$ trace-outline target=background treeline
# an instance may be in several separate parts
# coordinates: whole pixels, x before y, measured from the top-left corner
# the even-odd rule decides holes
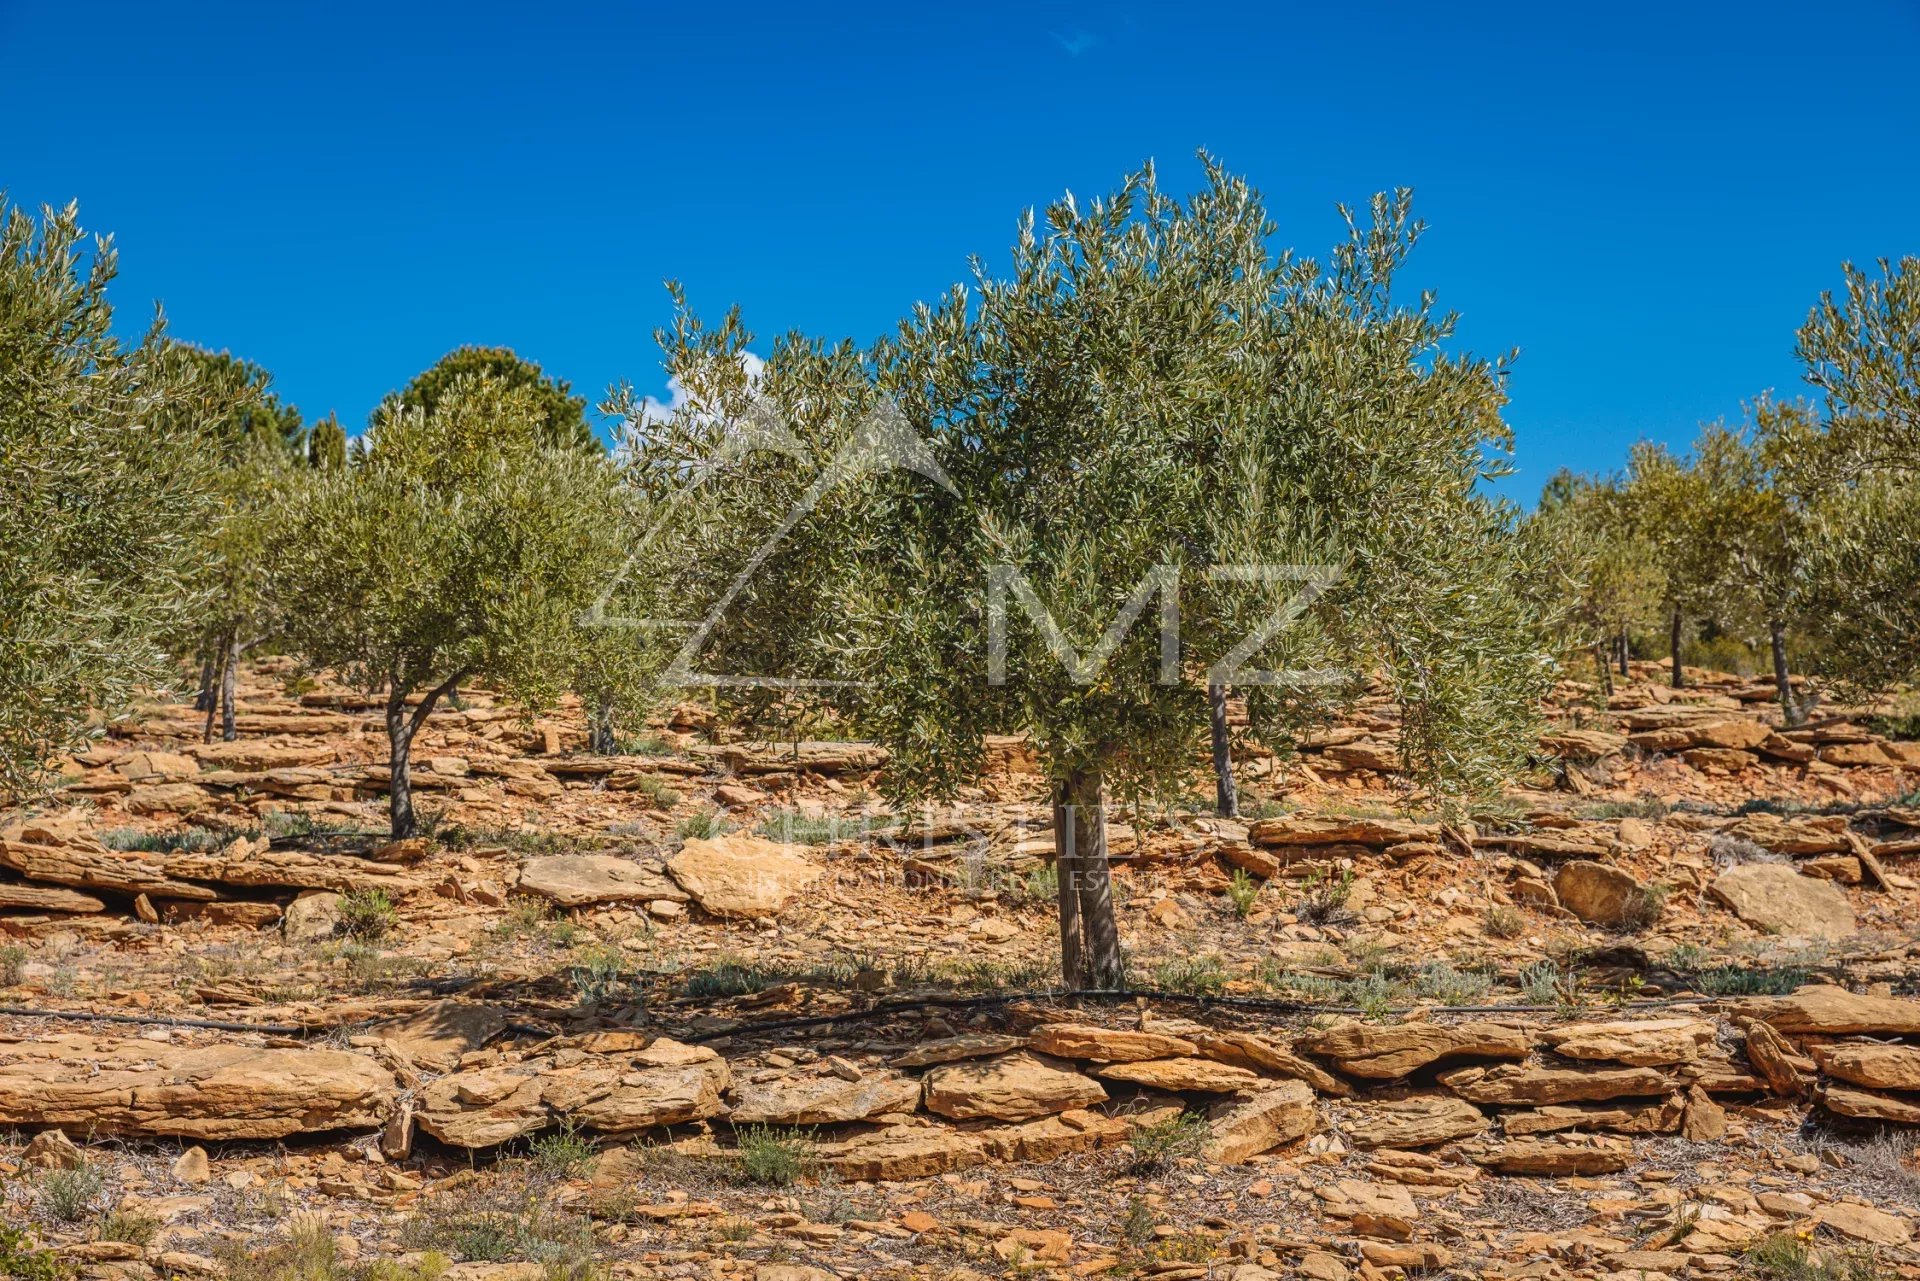
[[[1605,478],[1560,473],[1547,484],[1531,523],[1564,568],[1567,604],[1560,640],[1566,652],[1588,651],[1603,686],[1632,656],[1668,658],[1673,686],[1684,684],[1684,659],[1717,667],[1757,666],[1774,677],[1789,724],[1809,714],[1792,676],[1819,675],[1844,696],[1867,697],[1920,679],[1920,443],[1920,259],[1909,257],[1868,272],[1846,265],[1842,290],[1823,294],[1798,334],[1797,350],[1814,397],[1789,400],[1760,396],[1737,425],[1709,424],[1684,455],[1647,441],[1633,446],[1623,471]]]
[[[1687,459],[1642,447],[1620,478],[1558,478],[1532,518],[1486,492],[1507,458],[1506,361],[1453,350],[1454,316],[1396,286],[1421,231],[1404,192],[1376,198],[1323,260],[1281,252],[1257,192],[1210,162],[1202,191],[1176,199],[1145,169],[1100,201],[1061,201],[1021,220],[1009,270],[956,285],[869,346],[786,334],[758,367],[737,312],[706,324],[681,299],[660,343],[679,395],[668,413],[621,386],[599,408],[617,425],[615,449],[602,449],[578,396],[508,350],[460,348],[387,399],[355,439],[331,418],[308,426],[255,365],[171,341],[158,317],[137,342],[116,335],[107,294],[114,251],[84,239],[74,209],[0,212],[0,791],[18,798],[135,694],[196,666],[209,733],[232,734],[235,666],[250,649],[289,652],[384,696],[396,836],[416,830],[408,773],[412,741],[434,706],[471,681],[539,710],[570,690],[588,707],[596,750],[614,750],[660,702],[709,689],[744,723],[829,718],[892,749],[888,783],[901,797],[950,796],[979,774],[987,734],[1027,733],[1043,763],[1055,807],[1063,965],[1070,986],[1122,980],[1104,842],[1109,801],[1185,791],[1211,738],[1223,812],[1234,806],[1222,704],[1229,688],[1247,699],[1250,735],[1280,750],[1370,687],[1398,699],[1406,770],[1429,799],[1443,803],[1495,789],[1535,751],[1541,700],[1566,653],[1590,651],[1604,668],[1661,625],[1803,641],[1862,684],[1911,678],[1920,515],[1909,479],[1915,444],[1913,260],[1821,301],[1800,340],[1820,404],[1761,403],[1747,427],[1710,431]]]

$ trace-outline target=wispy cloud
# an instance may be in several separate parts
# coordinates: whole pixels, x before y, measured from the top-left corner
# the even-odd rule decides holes
[[[1056,31],[1048,33],[1053,41],[1058,45],[1071,57],[1077,58],[1100,43],[1099,37],[1077,26],[1064,33]]]

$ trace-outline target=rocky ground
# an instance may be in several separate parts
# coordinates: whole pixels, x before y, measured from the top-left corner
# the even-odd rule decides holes
[[[368,699],[267,660],[245,673],[236,742],[203,742],[204,716],[158,702],[71,763],[53,800],[0,821],[0,1277],[460,1278],[985,1276],[1654,1278],[1919,1276],[1920,999],[1915,999],[1920,744],[1888,740],[1862,712],[1826,707],[1803,729],[1780,728],[1769,685],[1701,672],[1674,692],[1662,667],[1639,667],[1609,696],[1565,686],[1529,784],[1462,820],[1441,822],[1399,778],[1392,710],[1368,704],[1289,760],[1243,759],[1244,818],[1217,820],[1198,769],[1193,803],[1117,813],[1112,842],[1134,993],[1110,1000],[1056,999],[1048,808],[1020,741],[997,741],[987,784],[948,808],[896,813],[879,799],[885,754],[867,743],[742,743],[692,705],[617,756],[590,756],[576,709],[533,722],[475,690],[431,717],[415,753],[427,837],[384,840],[385,738]]]

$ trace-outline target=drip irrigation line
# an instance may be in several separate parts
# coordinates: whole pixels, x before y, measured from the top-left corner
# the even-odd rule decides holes
[[[872,1020],[923,1009],[973,1009],[1027,1002],[1057,1002],[1077,1000],[1116,1001],[1142,1000],[1199,1007],[1220,1007],[1280,1014],[1351,1014],[1505,1014],[1551,1012],[1565,1008],[1557,1004],[1520,1004],[1399,1007],[1373,1012],[1361,1007],[1228,995],[1208,995],[1133,989],[1080,989],[1035,991],[966,998],[924,998],[880,1003],[867,1009],[792,1019],[738,1024],[728,1028],[704,1030],[674,1038],[693,1044],[765,1032],[795,1031],[841,1023]],[[1621,1010],[1642,1010],[1715,1004],[1723,998],[1680,997],[1624,1003],[1610,1008]]]
[[[0,1007],[0,1015],[92,1022],[175,1027],[205,1030],[248,1032],[286,1036],[309,1036],[319,1029],[298,1025],[268,1024],[172,1017],[168,1016],[61,1010],[9,1005]]]

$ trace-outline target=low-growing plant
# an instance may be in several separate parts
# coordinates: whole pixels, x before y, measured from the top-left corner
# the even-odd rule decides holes
[[[51,1250],[39,1247],[26,1228],[0,1224],[0,1279],[7,1281],[63,1281],[72,1274],[70,1267]]]
[[[1162,1172],[1179,1158],[1197,1155],[1211,1134],[1206,1117],[1194,1112],[1184,1111],[1133,1129],[1128,1140],[1131,1153],[1128,1163],[1129,1172],[1138,1176]]]
[[[597,1149],[569,1118],[557,1129],[538,1136],[528,1144],[528,1153],[535,1167],[542,1172],[559,1177],[571,1176],[593,1161],[597,1155]]]
[[[1227,895],[1236,915],[1243,919],[1249,916],[1264,884],[1252,876],[1245,869],[1236,868],[1226,888]]]
[[[521,1260],[571,1270],[590,1264],[593,1243],[591,1221],[579,1215],[551,1208],[551,1195],[538,1186],[510,1180],[500,1186],[466,1190],[456,1197],[440,1197],[429,1201],[402,1227],[402,1242],[416,1248],[443,1251],[468,1261],[485,1263]]]
[[[1134,1196],[1129,1198],[1127,1210],[1121,1221],[1119,1230],[1122,1241],[1136,1250],[1142,1248],[1151,1240],[1158,1224],[1151,1207],[1143,1197]]]
[[[681,793],[664,780],[656,776],[643,775],[633,780],[629,786],[631,791],[642,797],[651,804],[663,809],[670,809],[677,805],[681,798]]]
[[[1559,1005],[1565,1003],[1567,986],[1571,979],[1560,967],[1549,961],[1540,961],[1525,967],[1519,974],[1519,985],[1530,1003],[1541,1005]]]
[[[1302,921],[1317,924],[1329,924],[1345,918],[1354,880],[1353,871],[1349,868],[1341,868],[1337,875],[1329,875],[1325,868],[1317,867],[1311,870],[1303,882],[1301,896],[1292,911]]]
[[[1807,983],[1812,973],[1804,968],[1792,966],[1717,966],[1698,971],[1689,976],[1690,984],[1704,996],[1788,995]]]
[[[673,755],[675,748],[671,742],[657,734],[643,734],[616,738],[616,753],[623,755],[658,757]]]
[[[1623,926],[1630,931],[1639,932],[1652,927],[1658,920],[1673,887],[1663,884],[1656,884],[1634,892],[1626,904],[1622,919]]]
[[[1215,995],[1224,991],[1228,976],[1221,958],[1211,955],[1171,958],[1154,966],[1152,976],[1155,987],[1163,991],[1197,995]]]
[[[10,987],[21,983],[28,954],[26,948],[18,944],[0,945],[0,987]]]
[[[62,1222],[72,1223],[83,1221],[97,1212],[98,1204],[105,1189],[105,1177],[97,1167],[87,1160],[72,1168],[51,1170],[42,1175],[36,1187],[36,1200],[44,1213]]]
[[[586,950],[566,972],[580,1005],[597,1005],[632,991],[633,985],[628,973],[624,956],[615,948],[600,946]]]
[[[1437,959],[1423,963],[1413,974],[1411,984],[1415,997],[1435,1000],[1447,1005],[1471,1005],[1483,1000],[1492,989],[1492,978],[1486,972],[1456,969],[1449,961]]]
[[[1019,883],[1013,895],[1016,902],[1023,906],[1050,906],[1058,901],[1058,868],[1050,862],[1031,870]]]
[[[774,974],[738,957],[722,956],[697,969],[687,971],[682,978],[682,989],[685,996],[694,999],[722,999],[753,994],[775,985],[779,980]]]
[[[1488,906],[1485,913],[1485,926],[1488,933],[1494,937],[1509,940],[1520,937],[1526,933],[1528,926],[1528,919],[1522,911],[1512,905],[1495,903]]]
[[[1780,1232],[1764,1239],[1747,1250],[1743,1260],[1745,1273],[1762,1281],[1880,1281],[1891,1276],[1871,1256],[1861,1253],[1828,1249],[1817,1250],[1811,1240],[1793,1232]]]
[[[103,1241],[120,1242],[143,1247],[151,1243],[161,1227],[161,1221],[153,1216],[135,1211],[115,1210],[103,1218],[96,1231],[96,1239]]]
[[[755,1185],[781,1187],[791,1186],[807,1174],[813,1163],[812,1132],[762,1125],[743,1127],[736,1132],[735,1160],[742,1178]]]
[[[683,840],[692,839],[708,839],[719,835],[728,829],[729,824],[717,811],[703,810],[681,820],[676,829],[677,833]]]
[[[383,888],[371,887],[350,892],[343,899],[340,910],[341,931],[350,938],[371,942],[385,938],[395,929],[398,919],[395,904]]]

